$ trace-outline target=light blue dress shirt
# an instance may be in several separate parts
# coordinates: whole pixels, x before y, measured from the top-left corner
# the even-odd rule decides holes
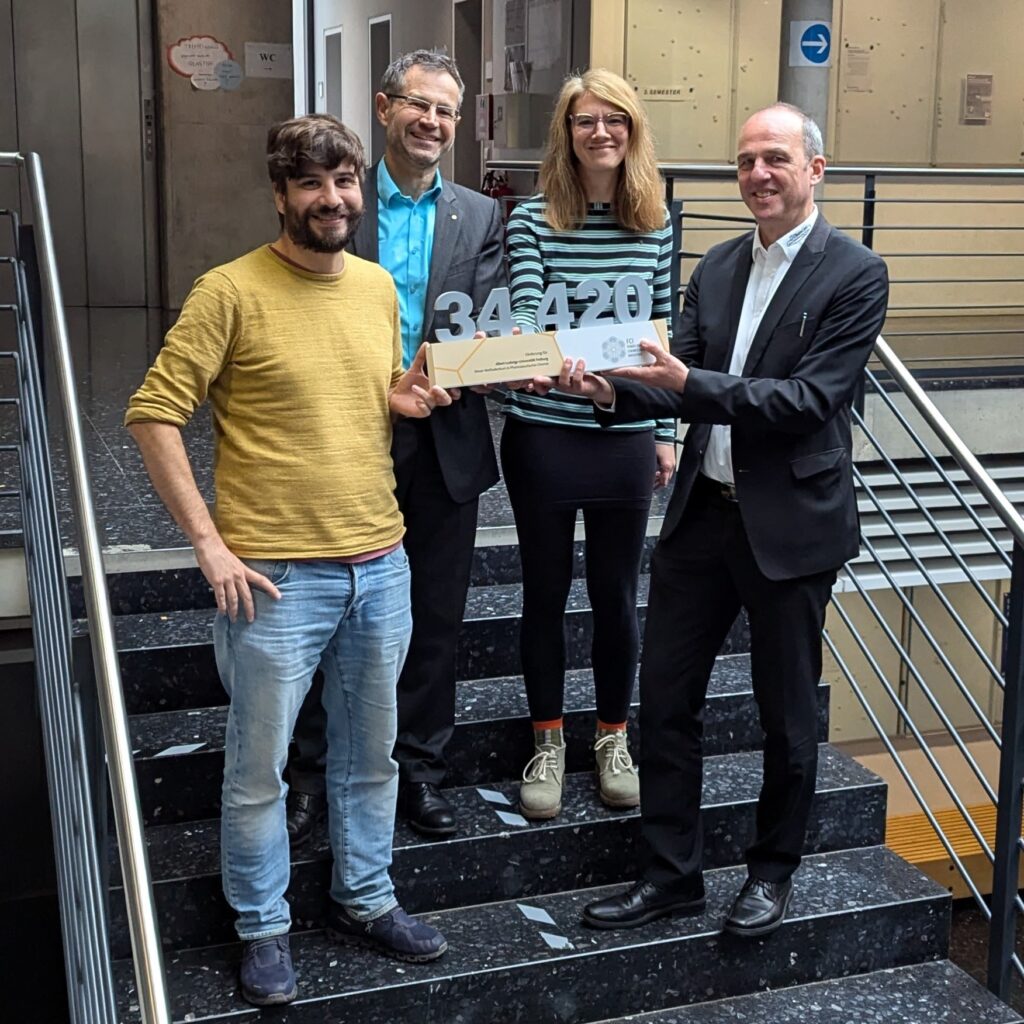
[[[426,295],[432,253],[437,201],[442,189],[440,171],[436,172],[433,186],[416,201],[400,192],[382,158],[377,170],[379,264],[392,275],[397,289],[400,311],[404,365],[407,369],[422,342]]]

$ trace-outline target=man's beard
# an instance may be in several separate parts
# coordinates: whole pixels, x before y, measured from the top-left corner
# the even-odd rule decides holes
[[[284,227],[289,239],[297,246],[318,253],[337,253],[344,249],[362,216],[362,212],[346,208],[346,221],[335,230],[325,234],[318,234],[312,225],[317,214],[334,212],[323,208],[306,210],[305,214],[300,214],[291,208],[286,208]]]

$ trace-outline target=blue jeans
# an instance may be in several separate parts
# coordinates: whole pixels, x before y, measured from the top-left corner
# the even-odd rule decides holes
[[[245,561],[250,567],[268,577],[282,593],[279,602],[254,587],[255,621],[217,616],[213,629],[218,672],[231,700],[226,731],[221,833],[223,882],[226,899],[239,916],[235,926],[241,939],[250,940],[288,932],[290,908],[284,896],[291,875],[282,772],[296,716],[318,664],[324,672],[323,704],[327,715],[328,747],[326,777],[330,838],[334,861],[330,896],[358,919],[371,920],[397,905],[389,872],[397,791],[397,766],[391,755],[396,736],[396,683],[407,653],[411,627],[408,559],[402,548],[364,563],[351,565],[327,561]]]

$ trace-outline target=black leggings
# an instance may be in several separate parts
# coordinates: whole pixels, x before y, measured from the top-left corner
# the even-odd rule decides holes
[[[520,638],[521,659],[531,718],[535,721],[550,721],[562,716],[566,651],[565,608],[572,580],[574,529],[577,509],[582,509],[586,536],[585,555],[586,583],[593,614],[592,661],[598,718],[605,723],[625,722],[631,701],[639,652],[639,635],[636,613],[638,577],[649,513],[656,462],[652,431],[619,432],[528,424],[508,416],[502,435],[500,456],[517,528],[523,580],[523,608]]]

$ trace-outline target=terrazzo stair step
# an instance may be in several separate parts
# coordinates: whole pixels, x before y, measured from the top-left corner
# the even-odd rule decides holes
[[[913,1024],[1018,1024],[1023,1019],[971,977],[947,960],[943,960],[719,1000],[701,1004],[607,1020],[600,1024]]]
[[[215,670],[211,629],[214,611],[206,609],[116,617],[115,628],[129,714],[212,706],[225,701]],[[457,653],[457,679],[475,679],[514,674],[519,670],[518,633],[522,590],[517,584],[474,588],[470,591]],[[592,622],[584,580],[573,581],[566,615],[568,668],[585,667],[592,637]],[[749,632],[744,619],[740,616],[723,645],[722,653],[738,653],[749,650]],[[648,576],[640,579],[638,614],[642,625],[646,608]],[[78,619],[77,629],[85,628]]]
[[[448,790],[459,823],[459,834],[446,840],[424,840],[401,819],[396,826],[392,871],[401,901],[410,912],[429,911],[615,882],[637,873],[638,811],[613,811],[600,803],[593,771],[567,775],[561,816],[548,822],[529,822],[518,814],[518,782]],[[164,943],[173,947],[205,945],[232,939],[231,916],[221,896],[219,819],[147,829],[147,839]],[[886,785],[877,776],[828,745],[823,745],[806,849],[814,853],[878,844],[884,840]],[[706,758],[703,804],[706,844],[705,863],[713,867],[740,864],[753,837],[755,804],[761,781],[761,753],[745,752]],[[294,855],[290,893],[294,918],[306,928],[321,927],[325,895],[329,887],[330,853],[325,826],[316,831],[307,848]],[[128,956],[129,947],[120,891],[112,909],[112,940],[116,956]],[[116,854],[112,849],[113,873],[117,873]]]
[[[132,716],[131,731],[141,803],[148,824],[207,818],[219,815],[226,706]],[[447,748],[449,770],[446,785],[461,786],[518,778],[530,752],[531,732],[521,676],[462,682],[457,689],[456,728]],[[749,655],[720,656],[713,672],[705,714],[704,750],[709,755],[759,748],[763,738],[749,680]],[[594,764],[591,748],[596,713],[591,669],[568,671],[564,693],[568,767],[570,771],[590,770]],[[819,740],[826,741],[828,734],[828,686],[819,685]],[[637,750],[637,702],[630,713],[631,740]]]
[[[106,564],[129,564],[137,568],[129,570],[108,570],[107,583],[112,610],[116,616],[214,608],[215,604],[211,588],[195,565],[191,547],[178,546],[169,548],[155,548],[148,553],[134,551],[127,553],[109,549],[104,551]],[[470,577],[472,587],[520,583],[521,567],[514,529],[510,518],[507,524],[498,522],[478,528]],[[75,576],[68,581],[72,617],[84,617],[86,613],[81,577]],[[641,572],[647,573],[661,516],[651,520],[641,562]],[[584,541],[574,543],[573,576],[581,579],[584,574]]]
[[[338,948],[321,931],[292,935],[291,946],[300,986],[298,1001],[263,1018],[237,994],[238,944],[168,953],[164,959],[175,1021],[195,1022],[269,1020],[298,1024],[332,1021],[386,1021],[390,1024],[557,1024],[604,1020],[632,1013],[945,958],[948,950],[950,894],[880,846],[808,857],[799,872],[788,918],[779,930],[762,941],[743,940],[721,933],[720,925],[746,874],[742,867],[707,872],[708,908],[702,915],[657,921],[638,931],[594,931],[579,923],[584,904],[619,890],[607,887],[457,909],[426,915],[448,937],[449,949],[442,959],[428,964],[402,965],[368,951]],[[130,962],[115,963],[121,1020],[139,1021]]]

